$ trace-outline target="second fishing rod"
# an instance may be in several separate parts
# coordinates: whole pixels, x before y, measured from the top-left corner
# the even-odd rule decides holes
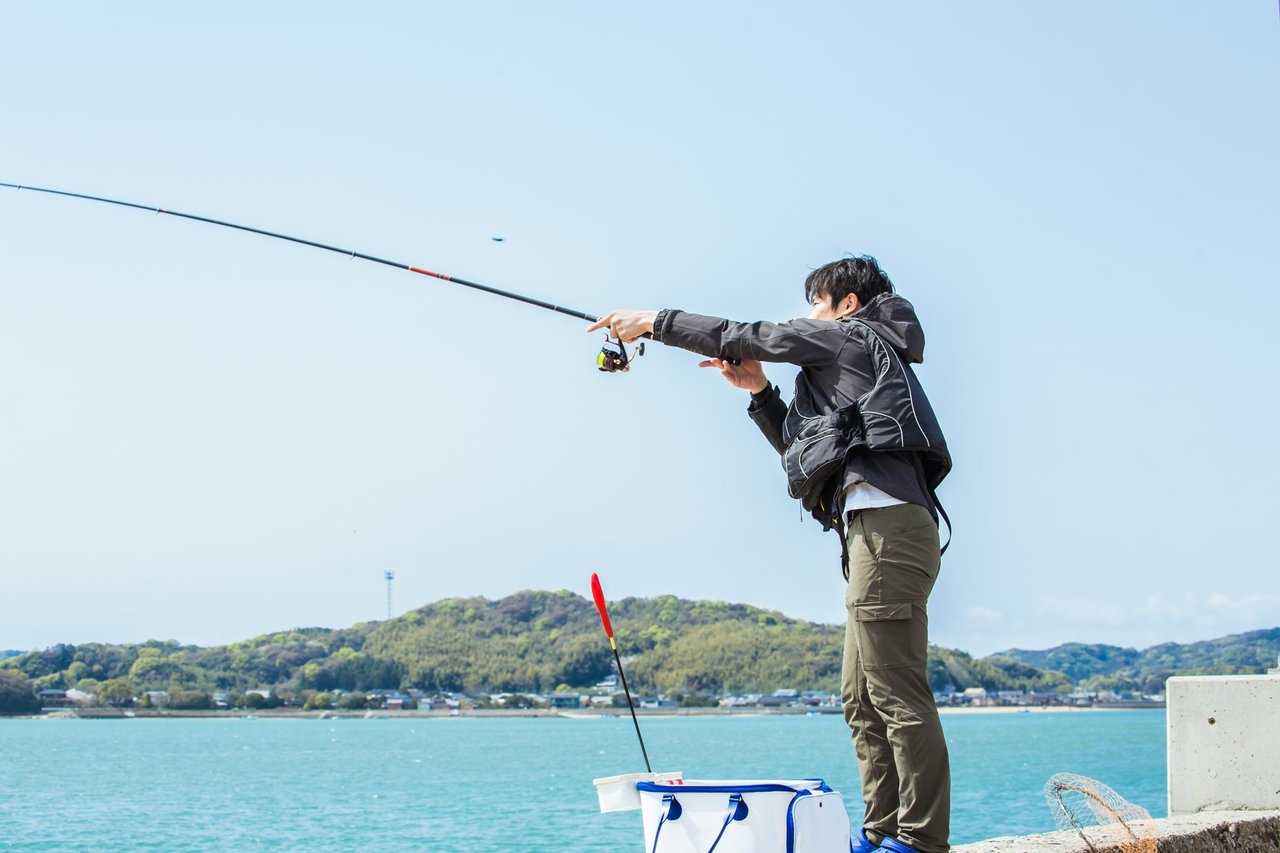
[[[477,290],[594,323],[599,321],[600,317],[543,300],[406,263],[388,259],[333,245],[214,218],[143,204],[64,190],[20,184],[0,182],[0,188],[34,192],[69,198],[79,199],[172,216],[287,241],[336,253],[352,259],[360,259],[435,278],[450,283]],[[644,343],[639,344],[634,351],[629,351],[621,340],[611,340],[606,334],[606,343],[597,356],[596,363],[600,371],[610,373],[628,372],[635,357],[644,355]]]

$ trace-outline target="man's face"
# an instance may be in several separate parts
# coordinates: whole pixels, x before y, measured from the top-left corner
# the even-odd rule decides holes
[[[856,312],[860,306],[859,301],[856,295],[850,294],[838,305],[832,305],[831,295],[819,294],[813,300],[810,319],[819,320],[836,320]]]

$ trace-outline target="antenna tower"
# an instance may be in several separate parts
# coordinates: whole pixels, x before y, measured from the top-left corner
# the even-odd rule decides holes
[[[387,586],[387,620],[391,619],[393,614],[392,597],[392,590],[395,573],[394,571],[385,571],[384,576]]]

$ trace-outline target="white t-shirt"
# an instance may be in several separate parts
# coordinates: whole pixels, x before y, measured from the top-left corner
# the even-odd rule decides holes
[[[846,515],[859,510],[884,507],[904,504],[907,502],[896,498],[864,481],[851,486],[846,490],[844,507]]]

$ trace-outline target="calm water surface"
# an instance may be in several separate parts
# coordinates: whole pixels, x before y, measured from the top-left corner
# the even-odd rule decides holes
[[[266,848],[322,850],[543,851],[641,851],[643,843],[638,812],[598,814],[591,778],[644,769],[630,719],[451,719],[430,720],[201,719],[183,720],[0,720],[0,850],[211,849]],[[1040,790],[1053,772],[1073,772],[1097,778],[1159,817],[1166,813],[1164,711],[1114,711],[1089,713],[957,714],[944,716],[953,770],[953,843],[1055,829]],[[755,778],[821,776],[844,795],[856,824],[861,811],[853,753],[842,718],[833,716],[641,719],[654,770],[682,770],[687,778]]]

